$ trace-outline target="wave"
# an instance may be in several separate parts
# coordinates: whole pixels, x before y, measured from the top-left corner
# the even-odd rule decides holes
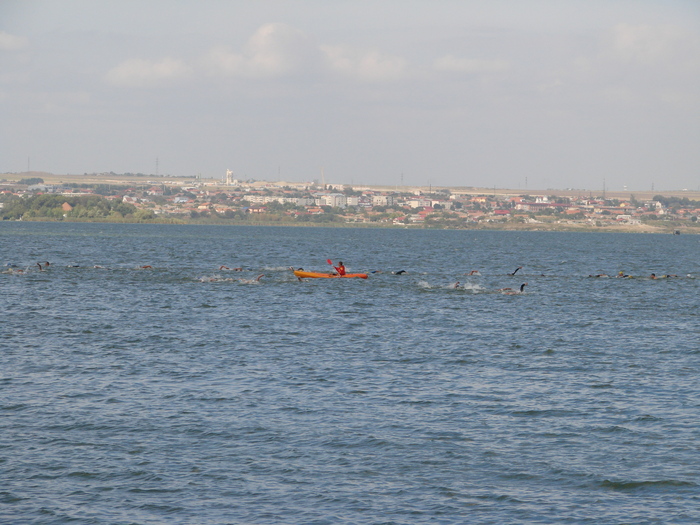
[[[611,490],[620,491],[633,491],[643,489],[656,489],[686,487],[698,487],[696,483],[688,481],[674,480],[636,481],[612,481],[607,479],[599,483],[601,487]]]

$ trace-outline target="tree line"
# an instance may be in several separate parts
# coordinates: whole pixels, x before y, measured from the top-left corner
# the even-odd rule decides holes
[[[61,220],[69,218],[84,219],[135,219],[140,220],[152,218],[153,214],[147,211],[137,209],[134,205],[104,198],[99,196],[78,196],[48,195],[44,194],[30,197],[13,197],[5,201],[3,207],[0,211],[3,220],[11,220],[35,218],[42,218],[54,220]],[[64,203],[69,205],[64,207]]]

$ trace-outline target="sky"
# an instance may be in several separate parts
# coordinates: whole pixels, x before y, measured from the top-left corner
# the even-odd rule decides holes
[[[62,174],[112,172],[224,178],[227,169],[238,179],[305,181],[360,185],[419,185],[522,189],[700,190],[700,0],[229,0],[0,0],[0,173],[40,171]]]

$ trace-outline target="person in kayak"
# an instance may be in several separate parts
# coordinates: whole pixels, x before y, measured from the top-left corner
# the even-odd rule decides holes
[[[346,275],[346,269],[342,261],[340,261],[338,266],[334,266],[334,268],[339,276],[343,276]]]

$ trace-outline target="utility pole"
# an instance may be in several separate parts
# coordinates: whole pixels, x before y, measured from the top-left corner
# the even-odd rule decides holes
[[[604,177],[603,184],[603,200],[606,200],[606,181]]]

